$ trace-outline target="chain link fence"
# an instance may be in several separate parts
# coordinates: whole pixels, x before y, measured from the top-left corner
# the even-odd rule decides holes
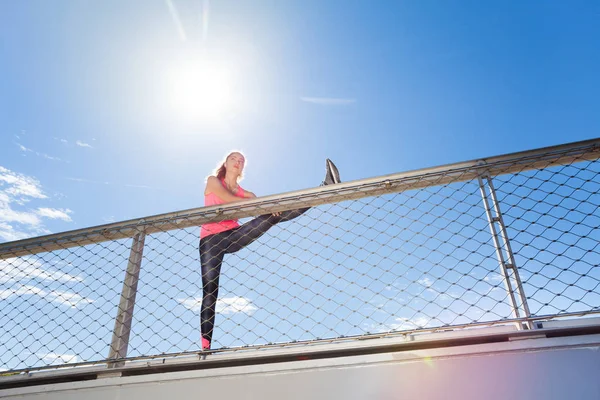
[[[9,243],[0,244],[0,369],[18,371],[96,363],[112,364],[130,359],[175,356],[199,351],[202,286],[198,248],[200,224],[239,217],[243,223],[254,216],[308,206],[312,209],[294,220],[277,224],[258,240],[238,252],[225,255],[220,278],[220,289],[212,347],[214,351],[308,344],[318,341],[371,337],[509,323],[530,330],[535,320],[569,316],[585,316],[600,312],[600,160],[600,139],[453,165],[339,184],[221,206],[196,209]]]

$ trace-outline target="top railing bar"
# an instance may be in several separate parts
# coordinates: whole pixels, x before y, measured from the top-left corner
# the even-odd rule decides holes
[[[347,182],[331,186],[326,186],[261,197],[243,202],[209,207],[202,207],[157,215],[33,238],[0,244],[0,259],[26,255],[132,237],[142,230],[147,234],[202,225],[209,222],[227,219],[236,219],[304,207],[308,207],[421,188],[471,180],[483,175],[495,176],[551,166],[570,164],[575,161],[592,160],[600,158],[600,138],[590,140],[532,150],[429,168]]]

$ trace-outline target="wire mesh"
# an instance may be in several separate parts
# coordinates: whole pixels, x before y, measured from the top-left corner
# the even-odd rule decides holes
[[[0,260],[0,300],[2,305],[0,313],[0,355],[3,368],[8,370],[40,367],[50,365],[88,361],[99,361],[106,358],[114,323],[115,310],[119,303],[120,290],[131,240],[123,239],[84,246],[20,257]]]
[[[217,350],[357,337],[475,326],[512,320],[514,309],[498,262],[497,249],[493,240],[477,177],[490,173],[490,164],[474,164],[467,168],[448,168],[396,178],[381,177],[376,190],[363,181],[316,190],[330,196],[293,221],[278,223],[257,240],[237,252],[225,255],[221,271],[212,348]],[[199,230],[194,221],[203,214],[204,222],[226,219],[226,213],[209,214],[200,209],[162,218],[160,224],[143,220],[113,228],[39,241],[29,255],[26,246],[0,247],[0,352],[1,368],[9,371],[109,361],[113,358],[134,358],[181,354],[200,351],[200,311],[203,294],[198,248]],[[515,307],[529,306],[530,315],[519,314],[521,319],[600,311],[600,209],[600,164],[594,146],[557,165],[562,154],[539,153],[535,158],[503,158],[501,168],[491,174],[516,267],[508,276],[513,281],[519,273],[524,293]],[[123,281],[131,269],[133,234],[146,232],[132,306],[131,330],[126,339],[114,333],[115,319],[122,306]],[[308,204],[304,200],[274,199],[261,204],[245,214],[259,215]],[[115,339],[125,346],[125,353],[114,354]],[[241,203],[227,209],[243,209]]]
[[[599,255],[600,223],[600,178],[600,162],[593,160],[523,172],[497,177],[497,191],[502,204],[511,241],[528,298],[528,302],[533,315],[549,315],[596,310],[600,307],[600,259]]]

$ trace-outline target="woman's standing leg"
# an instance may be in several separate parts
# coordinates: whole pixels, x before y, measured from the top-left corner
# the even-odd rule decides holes
[[[207,341],[209,347],[212,340],[216,308],[216,304],[218,296],[220,271],[224,255],[223,249],[221,245],[223,244],[217,233],[201,240],[200,245],[200,252],[201,268],[203,288],[203,296],[200,316],[201,326],[201,337]],[[203,340],[203,350],[207,347]]]

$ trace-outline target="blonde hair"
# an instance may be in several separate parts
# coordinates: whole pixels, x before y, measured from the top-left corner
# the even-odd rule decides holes
[[[220,162],[218,167],[215,169],[214,174],[219,180],[224,179],[226,174],[226,170],[225,163],[230,156],[236,153],[241,155],[244,159],[245,160],[246,158],[242,152],[237,150],[232,150],[234,151],[229,152],[225,158]],[[243,178],[243,174],[240,174],[240,176],[238,176],[237,181],[240,182]]]

